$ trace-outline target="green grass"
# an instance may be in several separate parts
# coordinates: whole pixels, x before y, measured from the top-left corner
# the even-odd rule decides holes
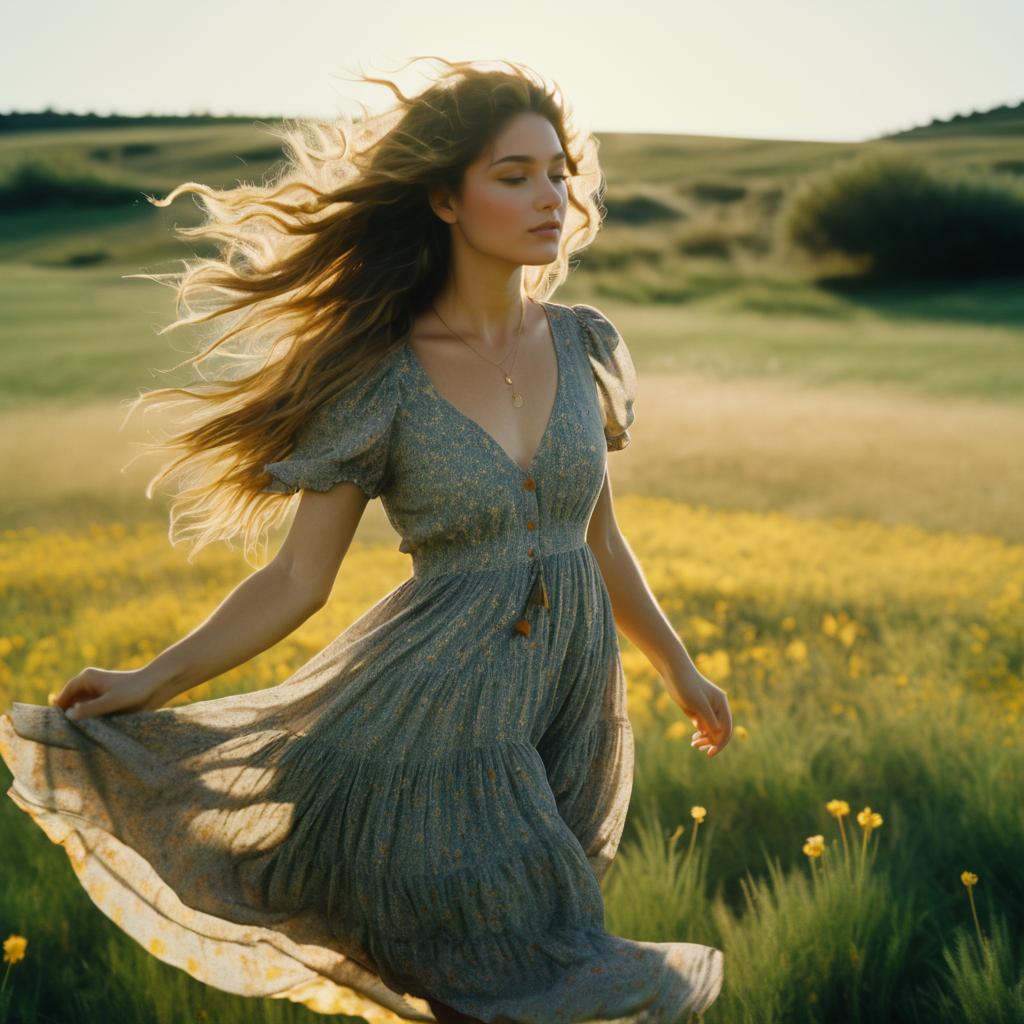
[[[634,445],[609,461],[618,499],[665,498],[724,517],[745,508],[767,523],[777,511],[814,525],[833,516],[934,529],[934,551],[971,532],[1023,541],[1024,293],[1018,278],[939,286],[867,287],[840,267],[789,264],[774,246],[774,209],[799,178],[862,149],[904,148],[897,140],[857,145],[648,135],[606,135],[601,147],[612,215],[590,258],[553,301],[597,304],[622,329],[641,374]],[[1024,822],[1020,799],[1019,750],[994,740],[1002,728],[985,684],[962,693],[958,683],[981,661],[963,650],[977,617],[911,604],[872,613],[880,635],[894,610],[900,619],[884,651],[932,667],[941,695],[906,712],[879,673],[854,681],[837,661],[816,663],[753,708],[738,704],[751,737],[709,763],[654,729],[638,732],[636,789],[624,841],[606,884],[607,926],[623,935],[710,942],[727,949],[727,988],[706,1019],[734,1024],[1011,1024],[1022,1019],[1024,973],[1019,870]],[[166,501],[145,502],[141,470],[119,473],[130,452],[117,429],[120,403],[149,388],[190,379],[154,373],[185,358],[196,337],[155,332],[173,319],[172,292],[121,274],[169,271],[192,249],[173,239],[172,226],[198,221],[191,199],[155,211],[140,196],[193,179],[227,187],[238,177],[257,181],[276,155],[268,135],[251,126],[203,124],[0,136],[0,177],[28,153],[134,184],[140,200],[101,209],[27,210],[1,218],[0,451],[9,476],[0,528],[74,529],[84,522],[166,520]],[[6,885],[0,887],[0,928],[29,935],[28,957],[10,969],[0,1019],[89,1024],[99,1019],[237,1022],[319,1020],[305,1007],[223,994],[156,960],[96,911],[63,854],[6,799],[0,802]],[[1019,137],[961,133],[915,140],[914,153],[957,167],[999,167],[1019,153]],[[884,810],[861,876],[856,858],[844,862],[824,801],[836,796]],[[665,544],[643,544],[648,518],[625,516],[643,563],[664,590]],[[975,893],[986,944],[980,946],[959,874],[966,867],[982,876]],[[360,539],[394,544],[377,502],[360,526]],[[818,832],[831,843],[821,862],[808,862],[799,843]],[[709,620],[725,589],[685,593]],[[689,807],[699,802],[710,810],[691,856]],[[671,210],[683,215],[633,226],[614,216],[617,195],[625,218]],[[31,609],[30,595],[9,590],[8,622]],[[62,643],[81,642],[70,621],[49,626]],[[673,591],[665,602],[686,639],[688,626]],[[1020,637],[1006,640],[1005,657],[1020,674]],[[829,607],[808,600],[800,619],[813,625]],[[772,623],[752,615],[745,628],[765,631]],[[757,562],[756,546],[737,557]]]
[[[594,281],[577,280],[553,298],[558,302],[586,301],[598,305],[612,318],[627,339],[640,372],[685,371],[727,379],[785,379],[820,388],[858,383],[932,396],[983,398],[1016,403],[1024,394],[1024,292],[1015,279],[940,289],[906,289],[860,294],[839,293],[809,284],[712,268],[690,269],[677,286],[688,289],[690,298],[682,304],[652,303],[639,307],[612,294],[599,274]],[[0,299],[6,314],[0,329],[0,411],[52,400],[69,405],[107,397],[114,402],[133,397],[138,390],[191,379],[186,369],[169,378],[157,375],[185,357],[198,342],[197,332],[179,331],[160,337],[156,332],[173,318],[172,292],[151,282],[121,279],[131,267],[91,267],[72,271],[12,265],[0,281]]]

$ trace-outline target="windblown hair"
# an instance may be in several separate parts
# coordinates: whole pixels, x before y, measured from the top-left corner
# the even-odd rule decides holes
[[[282,140],[285,158],[267,184],[241,183],[224,191],[186,181],[153,205],[164,207],[185,192],[195,193],[206,217],[201,226],[175,229],[180,237],[219,239],[219,258],[184,260],[185,270],[174,274],[131,274],[176,288],[176,320],[159,332],[220,320],[221,330],[204,349],[177,365],[194,364],[202,382],[146,391],[130,402],[129,416],[141,402],[169,408],[181,432],[159,441],[142,442],[145,449],[179,452],[148,482],[147,498],[163,479],[178,475],[183,484],[170,499],[170,543],[191,538],[190,563],[205,545],[242,536],[244,557],[265,556],[266,530],[281,521],[298,496],[262,492],[269,479],[262,465],[287,458],[299,430],[312,414],[405,341],[414,321],[446,283],[450,267],[450,227],[431,210],[427,191],[439,187],[459,196],[466,166],[477,160],[516,114],[535,111],[551,123],[567,156],[568,205],[557,258],[548,265],[523,267],[524,295],[543,302],[568,275],[571,256],[589,245],[600,230],[605,184],[597,159],[598,140],[575,130],[558,86],[548,87],[525,67],[503,60],[498,71],[437,58],[448,69],[420,94],[408,98],[389,79],[360,77],[388,88],[398,101],[383,113],[329,122],[295,118],[268,130]],[[216,374],[200,363],[223,361]]]

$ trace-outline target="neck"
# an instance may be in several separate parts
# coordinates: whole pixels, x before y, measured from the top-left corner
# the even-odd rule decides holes
[[[452,281],[433,299],[433,306],[445,323],[463,337],[475,340],[484,346],[502,347],[507,339],[525,329],[531,300],[521,293],[521,273],[516,273],[513,278],[492,289],[468,287],[457,281]]]

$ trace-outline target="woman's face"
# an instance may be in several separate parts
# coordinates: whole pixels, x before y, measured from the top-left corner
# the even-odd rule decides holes
[[[450,207],[436,210],[469,248],[516,265],[546,265],[556,260],[567,204],[566,165],[557,134],[546,117],[531,112],[516,115],[482,157],[466,169],[461,198],[451,196]],[[546,221],[557,221],[559,228],[546,234],[530,231]]]

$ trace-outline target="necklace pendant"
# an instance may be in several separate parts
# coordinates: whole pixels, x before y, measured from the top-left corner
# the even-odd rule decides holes
[[[509,384],[510,385],[513,383],[512,378],[506,373],[504,376],[505,383]]]
[[[518,408],[522,406],[524,400],[522,394],[517,392],[513,392],[512,401],[513,406]]]

